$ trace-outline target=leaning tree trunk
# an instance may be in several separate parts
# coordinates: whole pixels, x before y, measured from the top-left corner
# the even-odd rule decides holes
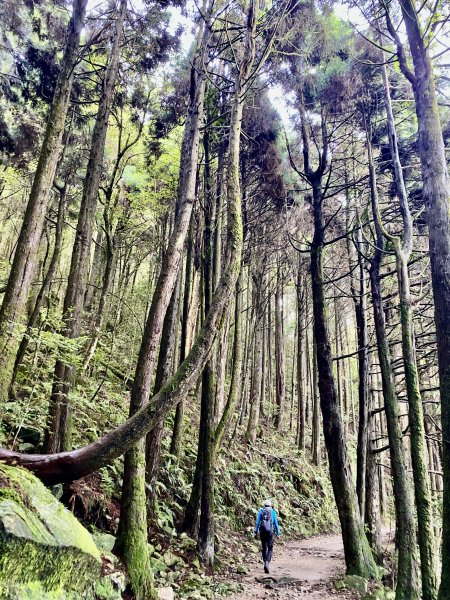
[[[60,152],[65,123],[69,105],[76,63],[78,59],[80,37],[84,22],[87,0],[73,0],[73,13],[69,24],[65,49],[47,122],[46,129],[32,186],[16,248],[13,261],[0,312],[0,401],[6,401],[13,371],[17,346],[15,332],[17,325],[21,323],[26,303],[34,276],[37,262],[38,251]]]
[[[109,118],[118,70],[123,30],[127,4],[127,0],[121,0],[112,41],[111,53],[105,75],[102,93],[92,137],[92,141],[75,237],[67,286],[64,300],[63,315],[64,326],[62,333],[67,339],[75,339],[80,336],[85,291],[88,272],[94,222]],[[57,360],[54,373],[54,378],[49,410],[49,418],[45,445],[47,452],[54,452],[70,450],[72,443],[71,410],[69,400],[70,387],[75,375],[75,369],[61,360]]]

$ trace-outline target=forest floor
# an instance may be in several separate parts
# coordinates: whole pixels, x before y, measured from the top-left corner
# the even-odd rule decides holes
[[[266,599],[293,600],[303,598],[307,598],[311,600],[322,600],[328,598],[355,600],[361,597],[355,592],[347,590],[338,592],[334,586],[334,581],[345,576],[345,565],[341,535],[322,535],[299,541],[277,541],[274,547],[274,553],[269,576],[264,574],[261,560],[250,560],[246,565],[248,571],[245,575],[237,576],[236,580],[243,586],[243,591],[230,596],[228,600],[253,600]]]

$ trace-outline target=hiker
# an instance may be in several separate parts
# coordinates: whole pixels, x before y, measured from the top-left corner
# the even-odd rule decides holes
[[[269,500],[264,501],[264,508],[260,509],[257,516],[255,528],[255,537],[260,536],[262,547],[262,556],[264,564],[264,572],[269,574],[269,565],[272,558],[274,532],[278,538],[280,535],[280,530],[276,513],[272,506],[272,502]]]

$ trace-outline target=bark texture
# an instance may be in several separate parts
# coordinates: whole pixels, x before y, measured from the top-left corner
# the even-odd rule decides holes
[[[58,78],[48,118],[43,142],[16,249],[0,312],[0,402],[6,400],[13,372],[18,338],[15,334],[17,326],[21,324],[26,303],[37,265],[39,247],[60,152],[66,118],[69,106],[75,68],[78,58],[80,39],[86,12],[87,0],[73,0],[72,16],[68,27],[66,44]]]
[[[82,316],[88,272],[94,222],[109,118],[119,66],[120,50],[127,5],[127,0],[121,0],[116,19],[111,45],[111,52],[104,79],[103,88],[92,136],[92,141],[80,208],[63,308],[63,327],[62,334],[68,339],[76,339],[81,334]],[[58,359],[55,366],[54,378],[49,410],[49,419],[45,442],[46,452],[56,452],[70,450],[72,445],[71,409],[69,395],[71,385],[75,376],[75,368]]]

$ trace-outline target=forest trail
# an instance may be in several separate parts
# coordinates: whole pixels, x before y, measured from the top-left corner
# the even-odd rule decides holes
[[[344,576],[345,568],[342,540],[339,535],[322,535],[299,541],[281,541],[275,544],[270,575],[264,575],[261,561],[255,560],[248,563],[249,572],[241,577],[240,582],[244,588],[242,592],[232,595],[228,600],[251,600],[276,598],[282,600],[306,598],[313,600],[322,600],[328,598],[338,598],[353,600],[360,597],[357,593],[350,591],[337,592],[333,584],[334,580]]]

